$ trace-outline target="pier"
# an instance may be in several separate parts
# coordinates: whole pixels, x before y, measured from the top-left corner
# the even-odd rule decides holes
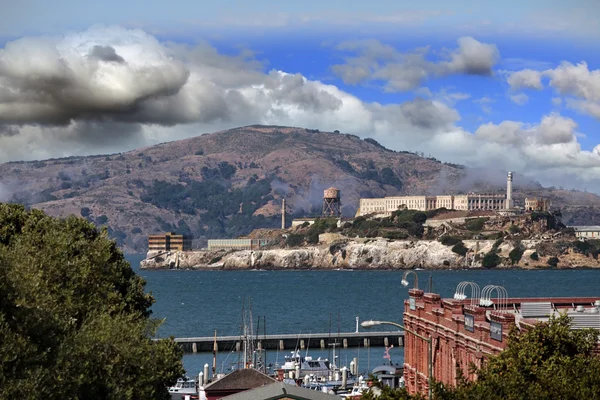
[[[310,348],[314,349],[318,348],[325,349],[336,342],[341,348],[360,347],[380,347],[393,345],[397,347],[404,347],[404,331],[396,330],[397,331],[353,332],[337,333],[333,334],[327,333],[283,334],[253,336],[251,339],[256,343],[259,350],[289,350]],[[243,351],[244,336],[216,336],[216,349],[214,349],[215,336],[199,337],[175,338],[175,342],[179,343],[185,353],[197,353],[217,351]]]

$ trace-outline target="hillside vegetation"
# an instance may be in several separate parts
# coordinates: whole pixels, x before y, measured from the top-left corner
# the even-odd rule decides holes
[[[0,165],[0,181],[11,193],[5,200],[41,209],[53,216],[81,215],[98,225],[107,227],[110,235],[128,252],[144,252],[147,247],[147,235],[164,231],[174,231],[194,235],[196,247],[203,246],[208,238],[233,237],[247,234],[256,228],[274,228],[280,226],[281,198],[287,198],[287,217],[319,215],[323,190],[332,185],[341,189],[344,216],[354,216],[360,197],[378,197],[393,195],[456,193],[472,190],[503,192],[503,186],[492,187],[485,181],[472,178],[464,167],[406,151],[390,151],[372,139],[341,133],[321,132],[311,129],[271,126],[249,126],[156,145],[120,154],[65,158],[28,162],[13,162]],[[564,205],[563,222],[588,222],[598,214],[599,197],[591,194],[543,188],[534,182],[515,182],[516,196],[535,195],[550,197],[554,204]]]

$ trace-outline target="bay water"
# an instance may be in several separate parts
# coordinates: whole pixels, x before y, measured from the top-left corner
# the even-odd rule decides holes
[[[157,302],[152,306],[153,316],[165,320],[157,332],[158,337],[188,337],[213,336],[216,329],[218,336],[235,336],[241,333],[243,310],[252,309],[255,333],[260,319],[259,334],[331,333],[332,342],[338,332],[355,332],[357,316],[360,321],[371,319],[401,323],[405,300],[408,296],[408,289],[400,284],[404,270],[353,271],[349,270],[253,271],[194,270],[140,270],[139,263],[145,255],[127,255],[135,271],[147,280],[147,290],[151,291]],[[482,288],[488,284],[501,285],[507,290],[509,297],[551,297],[596,296],[600,299],[600,270],[587,269],[573,270],[451,270],[417,271],[420,288],[427,289],[431,277],[433,291],[445,298],[452,298],[460,281],[473,281]],[[364,348],[342,349],[337,348],[338,366],[348,365],[353,357],[358,357],[360,369],[365,373],[383,362],[384,348]],[[205,363],[212,365],[212,353],[200,353],[184,355],[184,365],[190,376],[199,373]],[[217,372],[228,372],[239,360],[239,354],[231,349],[220,349],[217,358]],[[283,352],[268,351],[266,355],[266,364],[282,364]],[[333,359],[332,349],[308,349],[308,355]],[[403,364],[402,348],[392,348],[389,352],[393,363]],[[414,278],[411,273],[409,288],[414,286]],[[382,331],[391,329],[383,326],[376,329]]]

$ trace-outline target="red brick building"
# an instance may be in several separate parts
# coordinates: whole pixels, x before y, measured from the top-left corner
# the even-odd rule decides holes
[[[457,376],[456,367],[460,367],[465,377],[476,379],[474,375],[469,373],[470,362],[480,367],[487,356],[499,353],[506,347],[506,342],[511,326],[515,323],[521,330],[533,326],[536,322],[548,320],[550,316],[566,311],[573,320],[573,329],[591,327],[600,329],[600,297],[590,298],[509,298],[499,295],[497,299],[490,300],[490,296],[477,298],[459,300],[451,299],[441,299],[438,293],[425,293],[421,290],[411,289],[405,302],[404,327],[432,340],[432,354],[433,376],[436,381],[448,384],[455,384]],[[404,376],[407,389],[412,394],[419,392],[424,394],[428,393],[428,342],[406,331],[405,335],[404,364]]]

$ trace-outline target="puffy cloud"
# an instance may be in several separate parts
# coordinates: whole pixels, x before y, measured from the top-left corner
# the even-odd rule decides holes
[[[222,55],[208,44],[186,45],[160,42],[145,32],[114,27],[95,27],[87,31],[58,38],[26,38],[8,43],[0,52],[0,161],[47,158],[82,154],[116,152],[218,130],[257,123],[312,127],[327,131],[335,130],[373,137],[387,147],[399,150],[420,150],[446,161],[465,163],[471,166],[518,170],[546,184],[590,187],[590,182],[600,182],[600,153],[580,150],[575,121],[556,114],[547,115],[536,124],[525,124],[515,121],[483,124],[473,134],[458,126],[460,115],[453,107],[454,102],[466,99],[469,95],[444,89],[430,94],[429,99],[417,98],[397,104],[368,103],[335,86],[281,71],[265,72],[265,66],[246,50],[236,55]],[[417,70],[422,67],[427,76],[444,73],[482,73],[486,64],[474,56],[478,47],[467,41],[449,54],[446,61],[435,64],[424,60],[425,48],[399,58],[396,49],[364,43],[355,49],[369,48],[378,66],[382,60],[410,64]],[[389,70],[361,60],[353,64],[383,75]],[[478,100],[482,106],[490,103],[487,98]],[[488,60],[495,53],[487,51]]]
[[[453,123],[459,120],[459,116],[457,112],[440,103],[429,100],[425,100],[421,98],[416,98],[415,100],[401,104],[400,109],[403,115],[410,124],[414,126],[426,129],[437,129],[451,126]]]
[[[476,138],[486,142],[515,145],[522,143],[525,139],[526,133],[522,130],[523,124],[515,121],[504,121],[497,125],[492,123],[483,124],[476,130],[475,134]]]
[[[109,117],[116,120],[139,120],[143,122],[148,110],[147,103],[176,94],[188,80],[189,72],[182,63],[169,57],[163,46],[153,37],[139,30],[125,30],[117,27],[108,29],[94,27],[82,35],[72,35],[61,38],[25,38],[10,42],[0,52],[0,123],[69,124],[73,119]]]
[[[452,52],[450,61],[442,64],[446,69],[445,73],[457,73],[473,75],[491,75],[493,66],[497,63],[500,55],[496,45],[483,43],[478,41],[471,37],[463,37],[458,39],[459,48]]]
[[[471,37],[463,37],[458,39],[458,48],[445,51],[445,60],[434,62],[425,59],[429,52],[429,48],[420,48],[408,53],[402,53],[390,46],[373,39],[369,40],[351,41],[341,43],[336,49],[343,52],[350,52],[354,54],[345,58],[345,63],[331,66],[332,72],[342,79],[346,84],[356,84],[369,81],[385,81],[385,89],[390,92],[407,91],[417,88],[431,76],[440,76],[456,74],[479,75],[491,75],[493,66],[498,62],[499,52],[495,45],[480,42]]]
[[[550,85],[563,95],[573,95],[591,101],[600,102],[600,70],[589,71],[587,63],[583,62],[576,65],[568,62],[563,62],[559,67],[544,71],[544,74],[550,78]]]
[[[513,90],[526,89],[534,89],[539,90],[543,89],[543,85],[541,81],[542,76],[541,72],[530,69],[523,69],[525,70],[518,71],[511,73],[507,80],[508,83]]]
[[[581,113],[600,119],[600,69],[589,71],[587,63],[583,62],[576,64],[564,61],[558,67],[547,69],[541,72],[530,69],[526,69],[510,73],[507,80],[512,90],[526,88],[542,90],[543,86],[541,79],[544,77],[549,78],[549,86],[555,89],[560,95],[573,97],[567,99],[566,103],[569,108],[574,109]],[[522,94],[518,94],[509,97],[517,104],[525,104],[520,100],[525,100]],[[556,106],[562,105],[562,98],[557,97],[552,99],[552,103]]]
[[[590,115],[600,120],[600,102],[596,102],[581,100],[567,99],[567,106],[572,109],[584,114]]]
[[[529,98],[525,93],[516,93],[518,94],[510,95],[510,100],[519,105],[524,105],[528,102]]]

